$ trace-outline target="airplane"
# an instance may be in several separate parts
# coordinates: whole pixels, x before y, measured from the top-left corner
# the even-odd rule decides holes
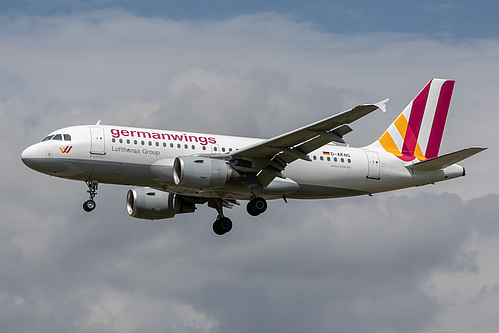
[[[466,170],[457,163],[486,149],[482,147],[473,147],[442,155],[439,151],[455,81],[432,78],[379,138],[371,144],[360,148],[350,147],[343,137],[352,131],[350,124],[378,109],[386,112],[387,99],[378,103],[358,105],[351,109],[270,139],[264,139],[117,126],[97,124],[66,127],[52,132],[40,142],[26,148],[21,155],[23,163],[30,168],[47,175],[86,182],[89,198],[82,206],[87,213],[93,211],[99,183],[135,186],[127,192],[126,201],[127,211],[132,217],[151,220],[172,218],[178,214],[195,212],[196,205],[207,204],[218,212],[212,228],[217,235],[224,235],[232,229],[233,223],[224,213],[224,209],[240,205],[239,200],[248,200],[246,208],[250,215],[257,216],[267,211],[267,199],[319,199],[366,195],[424,185],[464,176]]]

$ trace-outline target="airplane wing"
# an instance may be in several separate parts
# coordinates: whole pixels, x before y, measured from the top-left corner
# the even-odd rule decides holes
[[[233,152],[229,155],[233,160],[252,161],[251,169],[256,169],[258,182],[265,187],[276,177],[284,178],[280,172],[284,169],[286,165],[298,159],[310,161],[309,153],[319,148],[332,141],[344,143],[343,136],[353,130],[347,125],[363,117],[379,108],[386,113],[386,104],[389,100],[387,99],[380,102],[373,104],[360,105],[338,114],[295,130],[238,150]]]

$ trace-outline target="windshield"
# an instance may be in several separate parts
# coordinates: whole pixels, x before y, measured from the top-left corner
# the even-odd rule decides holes
[[[71,135],[69,134],[52,134],[47,136],[41,141],[43,142],[51,140],[63,141],[71,141]]]
[[[42,140],[42,142],[46,141],[51,140],[54,135],[50,135],[46,137]]]

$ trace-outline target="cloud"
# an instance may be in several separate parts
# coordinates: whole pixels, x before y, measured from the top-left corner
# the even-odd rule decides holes
[[[236,224],[230,234],[219,238],[210,230],[216,211],[201,206],[195,214],[178,215],[174,220],[155,222],[138,221],[127,216],[124,205],[126,187],[100,186],[96,211],[89,215],[80,208],[87,196],[85,184],[46,177],[24,167],[18,157],[23,148],[55,129],[75,124],[102,123],[270,137],[322,118],[355,105],[391,97],[388,114],[375,113],[353,125],[355,131],[347,137],[354,146],[368,144],[380,134],[431,77],[440,76],[458,79],[442,148],[447,152],[472,145],[494,145],[489,136],[497,119],[492,98],[498,88],[496,60],[499,48],[498,40],[438,40],[416,35],[392,34],[343,35],[320,32],[313,26],[273,13],[239,16],[227,20],[194,22],[140,17],[121,11],[102,11],[75,15],[52,17],[11,16],[0,19],[0,44],[9,46],[0,54],[0,128],[3,138],[0,147],[4,154],[2,184],[0,243],[0,327],[3,332],[131,331],[172,332],[339,331],[402,331],[406,332],[489,331],[495,328],[496,313],[481,310],[496,308],[496,277],[498,196],[496,184],[491,179],[496,157],[488,151],[464,163],[469,175],[463,179],[428,187],[366,197],[316,201],[273,201],[264,216],[251,218],[242,207],[226,212]]]

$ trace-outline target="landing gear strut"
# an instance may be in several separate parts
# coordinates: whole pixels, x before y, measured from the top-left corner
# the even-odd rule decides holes
[[[96,206],[96,202],[92,199],[97,195],[98,184],[98,180],[86,180],[85,182],[87,185],[89,189],[87,192],[89,195],[90,199],[84,202],[83,204],[83,208],[86,212],[90,212],[94,210]]]
[[[209,206],[216,209],[218,213],[217,219],[216,220],[213,224],[213,231],[218,235],[223,235],[230,231],[231,230],[233,225],[231,220],[223,215],[223,204],[222,199],[216,198],[218,199],[211,199],[208,204],[208,206]]]

